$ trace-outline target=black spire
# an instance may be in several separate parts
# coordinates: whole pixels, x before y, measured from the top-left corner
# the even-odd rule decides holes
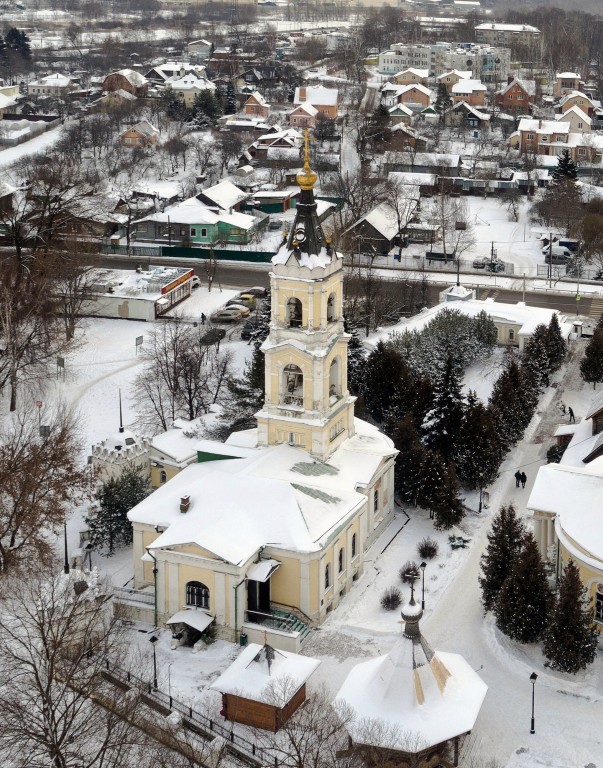
[[[317,208],[313,190],[314,185],[317,179],[317,174],[311,169],[309,161],[309,137],[308,132],[306,128],[304,140],[304,165],[302,170],[297,174],[296,179],[301,189],[300,199],[297,204],[295,221],[289,234],[287,246],[299,259],[302,254],[318,254],[323,250],[330,255],[331,247],[330,240],[325,236],[317,215]]]

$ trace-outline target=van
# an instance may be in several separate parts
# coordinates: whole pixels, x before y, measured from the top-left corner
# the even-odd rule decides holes
[[[572,256],[572,252],[565,246],[553,245],[552,247],[546,246],[542,251],[546,261],[548,262],[551,255],[552,257],[552,263],[566,263],[568,259]],[[558,262],[554,260],[558,258]]]

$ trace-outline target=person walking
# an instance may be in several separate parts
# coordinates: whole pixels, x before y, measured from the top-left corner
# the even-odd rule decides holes
[[[522,474],[518,469],[515,474],[516,483],[516,487],[519,489],[522,476]]]
[[[567,414],[566,413],[566,406],[564,402],[562,400],[560,403],[560,407],[563,415]]]
[[[568,407],[569,421],[569,423],[575,423],[575,417],[573,409],[570,407]]]
[[[202,311],[201,316],[201,321],[204,326],[206,322],[206,316]]]
[[[527,479],[526,473],[522,471],[521,474],[521,484],[522,488],[525,488],[526,483]]]

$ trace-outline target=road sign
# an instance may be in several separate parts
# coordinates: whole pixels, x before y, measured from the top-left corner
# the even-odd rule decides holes
[[[41,409],[43,405],[43,402],[39,400],[37,400],[35,404],[38,409]]]
[[[581,300],[581,296],[578,292],[576,295],[576,301],[580,301]]]

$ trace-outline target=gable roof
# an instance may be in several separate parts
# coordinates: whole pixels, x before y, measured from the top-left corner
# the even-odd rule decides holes
[[[471,70],[462,71],[460,70],[454,69],[443,73],[436,78],[438,80],[442,80],[448,76],[455,75],[462,79],[470,79],[472,74]]]
[[[580,91],[574,90],[567,94],[562,98],[561,98],[559,103],[562,108],[566,103],[572,99],[576,98],[580,98],[584,99],[593,106],[593,100],[588,96]]]
[[[555,118],[557,121],[566,119],[568,115],[573,114],[586,123],[586,124],[591,125],[592,123],[592,118],[585,113],[578,105],[574,105],[564,113],[556,115]]]
[[[534,96],[536,92],[536,85],[535,81],[531,80],[527,80],[518,78],[513,78],[507,85],[496,92],[498,94],[503,95],[505,94],[517,84],[528,96]]]
[[[256,90],[249,97],[246,102],[246,104],[251,102],[253,99],[257,103],[262,106],[268,106],[268,103],[262,95]]]
[[[303,111],[311,117],[315,117],[318,113],[318,109],[309,102],[303,102],[294,108],[289,114],[292,115],[298,112]]]
[[[452,94],[461,94],[477,92],[485,92],[487,88],[480,80],[470,79],[463,79],[452,86]]]
[[[138,72],[131,69],[126,68],[126,69],[117,70],[109,75],[116,74],[120,75],[126,79],[132,86],[136,87],[140,87],[148,83],[147,79],[142,75]]]
[[[240,203],[247,199],[249,195],[234,184],[228,180],[222,180],[216,184],[201,191],[199,194],[213,202],[220,208],[224,210],[230,210]]]
[[[338,89],[334,88],[327,88],[321,85],[315,86],[298,86],[295,91],[293,104],[300,104],[304,102],[309,102],[314,105],[327,106],[337,106],[339,97]],[[302,89],[304,89],[304,94],[303,98],[301,97]]]
[[[159,130],[153,126],[147,121],[141,121],[127,128],[122,135],[122,136],[131,131],[137,132],[144,136],[148,137],[157,136],[159,135]]]

